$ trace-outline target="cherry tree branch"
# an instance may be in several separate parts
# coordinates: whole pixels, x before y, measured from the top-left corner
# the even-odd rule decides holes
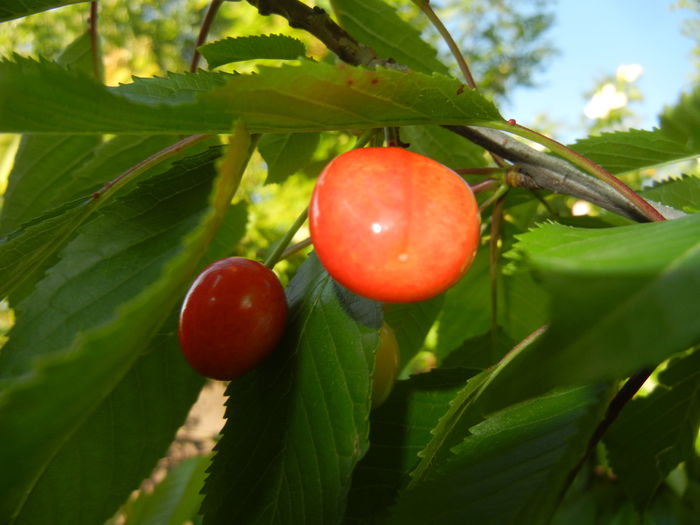
[[[488,128],[473,126],[444,126],[448,129],[483,147],[492,153],[516,163],[519,175],[510,178],[511,183],[529,188],[543,189],[556,193],[569,195],[589,201],[605,209],[638,221],[658,220],[664,216],[655,213],[660,208],[645,205],[640,197],[623,192],[573,166],[568,162],[536,150],[500,131]],[[361,65],[369,67],[381,66],[397,68],[396,64],[391,61],[380,59],[372,49],[358,42],[330,18],[323,9],[316,7],[312,8],[298,0],[246,0],[263,15],[277,14],[286,18],[292,27],[303,29],[317,37],[343,61],[353,65]]]

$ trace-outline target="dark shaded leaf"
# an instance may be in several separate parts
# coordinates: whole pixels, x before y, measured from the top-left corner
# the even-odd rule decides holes
[[[298,271],[287,290],[290,307],[290,319],[281,345],[265,362],[229,385],[226,422],[206,484],[203,511],[207,523],[338,523],[342,518],[353,469],[368,447],[371,376],[381,317],[380,305],[345,292],[329,278],[316,258],[312,256]]]
[[[645,509],[657,489],[670,472],[682,461],[690,463],[695,455],[694,445],[700,425],[700,350],[673,360],[658,376],[658,384],[650,395],[633,399],[606,433],[605,442],[608,448],[611,464],[623,487],[641,510]]]

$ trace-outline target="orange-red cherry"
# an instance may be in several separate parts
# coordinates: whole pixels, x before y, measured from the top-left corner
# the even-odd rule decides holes
[[[229,380],[239,377],[259,363],[274,350],[283,333],[287,315],[287,304],[283,288],[275,274],[259,262],[239,257],[231,257],[214,262],[202,271],[193,283],[187,293],[180,312],[179,334],[180,344],[186,359],[193,368],[203,375],[214,379]]]
[[[311,238],[319,259],[331,276],[347,288],[364,297],[385,302],[411,302],[424,300],[439,294],[454,284],[472,263],[479,241],[480,216],[477,203],[470,188],[461,177],[445,166],[425,156],[399,148],[388,147],[356,149],[338,156],[327,165],[319,177],[314,189],[309,210]]]

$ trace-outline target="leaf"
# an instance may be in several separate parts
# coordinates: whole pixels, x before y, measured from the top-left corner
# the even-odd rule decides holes
[[[650,188],[644,190],[640,193],[643,197],[657,201],[683,211],[690,213],[695,213],[700,211],[700,178],[692,176],[685,176],[681,178],[674,178],[659,183]]]
[[[380,0],[366,0],[360,3],[349,0],[331,0],[331,5],[342,27],[356,39],[374,49],[381,57],[391,59],[413,70],[428,73],[436,72],[445,74],[449,73],[447,67],[438,60],[436,50],[423,39],[419,31],[412,25],[400,18],[395,9]]]
[[[62,6],[83,2],[87,0],[4,0],[2,5],[0,5],[0,22],[22,17],[32,14]]]
[[[683,461],[690,463],[695,456],[694,444],[700,424],[700,350],[675,359],[658,375],[658,384],[649,396],[633,398],[607,432],[605,438],[611,465],[621,484],[642,512],[647,506],[657,489],[675,467]]]
[[[352,485],[348,499],[348,507],[344,523],[363,523],[379,519],[394,500],[407,475],[418,461],[418,454],[431,437],[430,431],[444,412],[457,391],[474,372],[462,369],[446,370],[436,369],[429,373],[416,375],[407,380],[398,382],[386,403],[371,413],[370,426],[370,448],[367,454],[358,464],[353,475]]]
[[[700,340],[700,326],[696,321],[700,314],[697,298],[700,293],[700,216],[692,215],[677,220],[593,230],[580,229],[548,224],[522,236],[516,248],[535,269],[552,295],[550,328],[541,340],[517,357],[517,362],[497,378],[504,399],[538,394],[559,385],[576,384],[628,376],[645,367],[654,366],[677,352],[685,350]]]
[[[290,317],[283,340],[276,352],[260,366],[229,384],[226,421],[206,485],[203,512],[207,523],[338,523],[342,517],[353,469],[368,447],[371,372],[381,319],[379,304],[355,296],[337,286],[328,276],[314,255],[302,265],[287,289]]]
[[[294,133],[290,134],[275,134],[263,135],[258,144],[259,151],[268,168],[266,183],[282,183],[291,175],[304,168],[311,162],[313,154],[319,142],[320,135],[316,133]]]
[[[671,138],[658,129],[650,131],[644,130],[632,130],[621,132],[604,133],[597,137],[592,137],[577,141],[571,148],[602,166],[612,174],[619,174],[644,168],[649,168],[672,162],[695,157],[700,153],[700,148],[696,149],[690,148],[685,141],[678,141]]]
[[[676,105],[666,108],[663,112],[660,118],[661,124],[661,128],[665,135],[681,144],[686,144],[688,149],[696,153],[700,150],[700,131],[698,131],[698,125],[700,122],[700,88],[696,87],[692,92],[682,94],[679,101]]]
[[[219,41],[211,42],[199,47],[198,50],[207,61],[211,69],[219,66],[233,62],[256,59],[295,59],[306,54],[305,45],[301,41],[289,36],[276,34],[260,35],[246,36],[234,38],[230,37]]]
[[[666,109],[661,116],[661,128],[650,131],[642,130],[631,130],[622,132],[604,133],[598,137],[592,137],[579,141],[570,147],[601,165],[613,174],[617,174],[696,157],[700,154],[700,135],[697,131],[700,126],[700,89],[696,89],[691,93],[684,94],[677,105]]]
[[[103,522],[150,473],[174,439],[177,429],[182,425],[204,382],[204,378],[194,372],[184,360],[177,337],[179,306],[175,306],[163,327],[126,375],[63,446],[46,467],[25,504],[15,523],[38,523],[55,513],[73,525]],[[229,208],[199,267],[226,256],[244,234],[245,207],[239,204]],[[202,470],[199,486],[194,488],[193,498],[183,498],[180,505],[162,509],[157,504],[173,494],[169,491],[184,488],[170,484],[166,494],[136,505],[147,518],[160,510],[164,513],[192,510],[190,516],[194,515],[201,500],[197,493],[203,485],[204,475]],[[80,483],[70,482],[80,478]],[[113,429],[119,429],[116,437]]]
[[[494,105],[475,91],[462,89],[459,82],[449,77],[383,69],[370,70],[343,64],[333,65],[308,61],[276,68],[261,68],[258,74],[216,77],[226,85],[210,90],[213,72],[174,76],[167,79],[142,79],[136,84],[107,89],[93,80],[50,63],[16,57],[14,62],[0,61],[0,132],[81,133],[153,133],[182,134],[227,132],[233,119],[239,117],[244,119],[249,130],[254,133],[331,130],[390,126],[435,124],[486,125],[501,118]],[[204,90],[200,91],[197,80],[203,78]],[[189,87],[189,91],[179,89],[183,83]],[[173,99],[174,91],[182,94]],[[44,118],[50,112],[52,119]]]
[[[41,472],[69,438],[129,371],[178,300],[228,207],[250,152],[247,133],[239,129],[233,137],[219,177],[212,188],[211,155],[204,154],[184,161],[157,181],[153,179],[108,208],[65,248],[61,260],[19,308],[21,313],[0,356],[0,433],[6,441],[0,452],[4,475],[0,481],[0,521],[6,521],[18,512]]]
[[[172,142],[164,137],[118,137],[83,156],[78,156],[79,166],[67,161],[75,152],[74,146],[86,147],[85,141],[88,137],[73,136],[57,141],[55,137],[32,136],[24,139],[10,178],[11,185],[3,207],[3,226],[17,228],[0,239],[0,296],[4,297],[27,282],[35,280],[41,276],[41,270],[53,256],[73,234],[77,228],[104,204],[103,200],[96,200],[89,197],[89,192],[102,185],[103,180],[110,180],[122,171]],[[55,159],[39,154],[45,147],[53,151],[63,150]],[[52,191],[38,191],[47,186],[47,179]],[[74,199],[62,205],[67,199]]]
[[[70,202],[58,209],[50,212],[24,225],[18,230],[0,240],[0,297],[5,297],[29,281],[34,280],[46,262],[63,246],[78,227],[96,208],[98,203],[89,198]]]
[[[429,157],[453,169],[485,167],[487,164],[483,149],[460,136],[444,128],[437,126],[407,126],[400,128],[401,140],[410,144],[409,149]]]
[[[466,340],[484,333],[490,329],[491,323],[491,303],[489,275],[489,260],[488,249],[482,247],[477,253],[475,260],[460,281],[446,292],[444,305],[439,319],[438,338],[436,352],[439,361],[446,357],[452,350],[458,347]]]
[[[148,349],[104,400],[61,448],[42,472],[14,523],[47,523],[49,516],[60,516],[60,522],[75,525],[101,523],[111,516],[141,482],[150,475],[158,460],[164,456],[178,429],[183,423],[204,382],[202,377],[193,372],[182,356],[177,337],[177,307],[172,313],[163,331],[152,340]],[[153,494],[144,512],[154,513],[156,503],[167,496]],[[177,508],[174,504],[170,509],[161,509],[162,513],[175,512]],[[202,467],[201,482],[204,476]]]
[[[204,483],[206,476],[205,472],[211,461],[211,457],[207,455],[187,458],[169,470],[165,479],[156,486],[152,493],[142,492],[136,500],[128,506],[124,525],[180,525],[191,521],[198,511],[202,498],[200,491]]]
[[[607,403],[607,391],[600,387],[584,387],[562,391],[517,404],[491,415],[484,421],[470,428],[470,433],[459,446],[452,449],[453,458],[436,469],[428,479],[403,492],[392,510],[392,518],[388,523],[415,524],[434,523],[438,524],[459,523],[500,524],[506,523],[535,524],[548,522],[570,470],[582,457],[591,434]]]
[[[394,331],[400,351],[399,371],[403,369],[408,363],[422,348],[427,335],[440,312],[444,303],[445,294],[441,294],[429,300],[412,303],[385,304],[385,320]]]

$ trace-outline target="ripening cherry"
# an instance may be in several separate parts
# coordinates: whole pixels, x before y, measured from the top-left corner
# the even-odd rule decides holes
[[[399,363],[399,347],[394,332],[388,324],[383,323],[380,330],[378,346],[375,355],[375,367],[372,386],[371,404],[372,408],[376,408],[385,402],[393,388],[397,378]]]
[[[311,238],[319,259],[331,276],[347,288],[364,297],[385,302],[413,302],[427,299],[439,294],[454,284],[472,264],[479,241],[480,220],[478,206],[471,190],[464,180],[446,166],[424,156],[398,147],[356,149],[338,156],[326,166],[315,185],[309,210]]]
[[[215,379],[230,380],[240,376],[262,361],[275,348],[283,333],[287,315],[287,304],[283,288],[275,274],[259,262],[239,257],[230,257],[213,263],[202,271],[191,286],[185,298],[180,313],[179,336],[181,348],[188,363],[202,375]]]

